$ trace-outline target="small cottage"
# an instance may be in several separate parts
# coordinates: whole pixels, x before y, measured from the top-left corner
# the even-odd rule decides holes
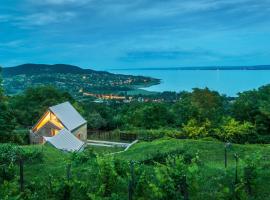
[[[75,150],[79,150],[84,143],[87,139],[87,122],[76,110],[69,102],[64,102],[66,103],[59,104],[48,108],[48,109],[36,124],[32,128],[30,131],[30,140],[31,144],[42,144],[46,142],[50,142],[54,146],[59,149],[74,151]]]

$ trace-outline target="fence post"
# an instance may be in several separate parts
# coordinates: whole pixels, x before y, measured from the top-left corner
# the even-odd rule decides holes
[[[224,158],[225,168],[227,168],[227,146],[225,145]]]
[[[238,162],[239,158],[238,154],[234,154],[235,160],[235,186],[238,182]]]
[[[224,164],[226,169],[227,167],[228,159],[227,158],[227,154],[228,150],[231,146],[231,143],[230,142],[226,142],[224,148]]]
[[[70,181],[71,177],[71,166],[70,162],[67,166],[67,175],[66,173],[67,177],[68,183]]]
[[[23,166],[24,164],[23,159],[20,159],[19,163],[20,171],[20,191],[23,192],[24,190],[24,170]]]
[[[128,194],[128,199],[131,200],[133,199],[134,190],[135,180],[134,167],[134,163],[132,160],[130,163],[130,168],[131,180],[129,181]]]
[[[0,165],[0,169],[2,170],[2,176],[3,174],[2,179],[3,179],[2,181],[0,176],[0,185],[3,183],[6,175],[5,174],[5,165],[3,164],[4,165]]]
[[[184,195],[183,193],[184,199],[185,200],[189,200],[189,196],[188,187],[187,178],[188,177],[184,176],[184,181],[183,185],[184,191],[183,190]]]
[[[52,193],[52,175],[49,175],[49,186],[50,196]]]

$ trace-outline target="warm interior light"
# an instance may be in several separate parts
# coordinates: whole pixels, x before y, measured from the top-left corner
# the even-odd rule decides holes
[[[56,129],[52,129],[51,132],[51,136],[54,136],[58,134],[59,132],[60,131]]]
[[[64,127],[60,121],[58,119],[52,112],[51,115],[51,120],[50,121],[60,129],[64,128]]]
[[[47,123],[50,119],[50,112],[47,112],[39,122],[34,128],[33,130],[35,130],[32,132],[36,132],[37,131]]]
[[[54,114],[50,112],[46,112],[46,113],[36,126],[33,128],[33,132],[36,132],[41,129],[44,125],[50,121],[52,123],[57,127],[60,129],[62,129],[65,127],[62,124]],[[54,135],[58,133],[58,130],[55,130]]]

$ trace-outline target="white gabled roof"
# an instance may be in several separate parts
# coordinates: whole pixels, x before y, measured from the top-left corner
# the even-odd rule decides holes
[[[75,109],[69,102],[64,102],[66,103],[63,103],[50,107],[49,110],[56,115],[56,116],[69,131],[72,131],[82,125],[86,123],[86,121]]]
[[[58,134],[52,137],[44,137],[45,141],[50,143],[55,147],[58,149],[66,151],[72,151],[72,152],[76,151],[80,151],[84,145],[84,142],[83,142],[77,138],[69,131],[65,129],[61,129]]]

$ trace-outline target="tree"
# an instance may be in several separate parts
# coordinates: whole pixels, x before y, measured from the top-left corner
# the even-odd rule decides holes
[[[209,119],[210,121],[215,122],[219,120],[224,113],[225,111],[225,101],[224,97],[220,96],[218,92],[212,91],[211,92],[208,88],[202,89],[194,88],[192,94],[191,99],[191,103],[197,110],[199,115],[198,118],[199,121],[205,121],[205,119]]]
[[[227,112],[227,105],[228,103],[225,97],[219,95],[219,92],[211,91],[207,88],[201,89],[196,88],[190,93],[185,92],[181,93],[179,101],[173,106],[173,110],[176,116],[178,125],[186,124],[189,120],[194,119],[200,123],[204,122],[209,119],[213,124],[217,124],[225,113]]]
[[[169,125],[173,124],[174,119],[173,115],[165,104],[159,103],[152,103],[150,104],[144,104],[134,110],[133,109],[128,111],[127,116],[127,121],[131,124],[136,127],[140,127],[148,129],[154,128],[165,127]]]
[[[12,138],[12,134],[17,124],[16,121],[14,114],[10,108],[7,99],[4,95],[4,90],[2,85],[1,68],[0,66],[0,143],[7,142],[15,142],[10,138]]]
[[[88,114],[86,119],[87,119],[89,129],[90,128],[96,130],[103,128],[107,125],[106,120],[104,118],[103,119],[99,113],[93,112],[95,113],[90,113]]]
[[[12,142],[11,138],[12,136],[12,134],[17,125],[16,120],[14,114],[5,103],[0,103],[0,143],[8,142]]]
[[[248,141],[252,142],[252,138],[254,137],[254,127],[250,122],[246,122],[240,123],[242,122],[237,121],[233,118],[229,117],[224,117],[222,123],[220,126],[220,128],[215,129],[215,133],[219,139],[224,140],[222,141],[227,141],[239,143],[244,143]]]
[[[257,91],[253,90],[255,91],[250,91],[244,92],[239,94],[239,96],[232,105],[232,114],[237,120],[244,121],[248,121],[253,123],[256,121],[256,117],[259,113],[258,107],[259,103],[259,99],[260,99]]]
[[[2,69],[0,65],[0,103],[3,101],[4,97],[4,91],[2,83],[2,76],[1,75]]]
[[[173,106],[173,111],[176,117],[176,123],[178,126],[182,126],[182,125],[187,123],[190,119],[195,119],[198,115],[199,114],[197,109],[196,108],[191,102],[191,93],[185,92],[184,92],[180,94],[180,98]]]
[[[246,121],[250,122],[255,125],[256,131],[260,136],[261,143],[262,142],[269,142],[270,140],[270,134],[269,136],[270,128],[270,122],[269,124],[270,118],[270,85],[266,85],[266,86],[261,87],[257,90],[248,91],[246,92],[240,93],[238,98],[236,98],[236,99],[232,106],[231,112],[233,117],[242,122]]]

